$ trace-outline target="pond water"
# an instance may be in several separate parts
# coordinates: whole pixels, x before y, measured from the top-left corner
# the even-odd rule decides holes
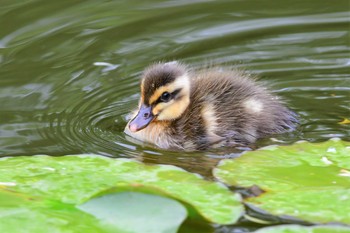
[[[174,0],[170,1],[87,1],[1,0],[0,12],[0,156],[32,155],[37,154],[59,155],[82,153],[95,153],[107,156],[134,158],[150,163],[173,164],[209,177],[211,169],[221,158],[235,156],[238,152],[232,149],[222,149],[204,152],[171,152],[134,142],[123,133],[129,111],[136,107],[139,96],[139,75],[143,68],[153,62],[179,60],[196,67],[209,62],[216,65],[244,68],[247,72],[260,77],[273,91],[284,99],[289,107],[300,115],[301,126],[297,132],[260,141],[256,147],[272,144],[288,144],[298,140],[321,141],[334,137],[350,140],[350,124],[338,124],[345,118],[350,118],[350,83],[349,0],[339,0],[333,3],[318,0],[302,1],[298,0],[276,1],[259,0],[245,1]]]
[[[335,137],[350,141],[350,125],[338,123],[350,116],[350,41],[349,0],[332,2],[315,0],[303,1],[297,0],[275,1],[260,0],[242,1],[179,0],[165,1],[96,1],[67,0],[62,1],[28,0],[2,0],[0,8],[0,156],[10,156],[44,154],[56,156],[65,154],[94,153],[112,157],[134,158],[148,163],[171,164],[182,167],[189,171],[200,173],[210,180],[212,169],[220,159],[238,155],[240,151],[230,148],[201,152],[170,152],[136,142],[123,134],[128,113],[136,107],[139,96],[139,77],[143,68],[153,62],[179,60],[198,68],[204,63],[236,67],[256,76],[278,95],[282,97],[290,108],[299,114],[301,124],[297,132],[262,140],[256,144],[256,148],[272,144],[289,144],[299,140],[322,141]],[[239,228],[221,227],[216,232],[239,232]]]

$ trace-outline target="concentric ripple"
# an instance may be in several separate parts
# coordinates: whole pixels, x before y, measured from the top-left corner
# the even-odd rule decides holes
[[[47,114],[43,117],[43,121],[47,122],[48,127],[41,131],[45,137],[49,137],[68,150],[87,153],[98,153],[110,156],[115,153],[123,157],[123,151],[128,148],[123,148],[123,144],[117,141],[123,140],[122,133],[126,122],[125,118],[132,105],[136,103],[133,98],[122,99],[127,89],[122,90],[117,87],[111,87],[95,89],[89,93],[79,101],[70,103],[74,105],[61,112],[51,113]],[[130,146],[129,149],[134,147]]]

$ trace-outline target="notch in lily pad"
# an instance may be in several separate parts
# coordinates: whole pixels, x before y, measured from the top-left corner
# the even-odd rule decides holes
[[[325,223],[336,222],[344,224],[350,224],[350,177],[348,176],[350,168],[350,142],[343,141],[339,139],[333,139],[326,142],[318,143],[312,143],[301,141],[289,146],[271,146],[263,148],[259,150],[247,152],[237,159],[229,160],[223,160],[214,171],[214,175],[221,181],[229,185],[248,188],[252,186],[257,185],[263,192],[258,196],[246,198],[245,203],[261,209],[277,216],[290,216],[305,221],[315,223]]]
[[[22,156],[0,159],[1,172],[0,177],[1,182],[15,184],[6,188],[12,191],[77,206],[82,204],[112,189],[116,192],[133,191],[142,192],[147,189],[153,191],[144,193],[162,196],[180,202],[188,209],[189,217],[194,218],[200,216],[210,223],[225,224],[234,224],[244,213],[240,195],[232,192],[220,183],[207,181],[198,175],[187,172],[180,168],[169,165],[146,165],[131,159],[117,159],[94,155],[71,155],[58,157],[42,156]]]

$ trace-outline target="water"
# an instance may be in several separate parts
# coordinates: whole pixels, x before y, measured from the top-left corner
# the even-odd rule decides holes
[[[316,0],[304,1],[289,0],[285,1],[260,0],[246,1],[183,1],[78,1],[0,0],[0,156],[32,155],[37,154],[59,155],[82,153],[95,153],[112,157],[128,157],[151,163],[174,164],[210,178],[212,168],[220,158],[236,156],[238,152],[231,149],[189,153],[163,151],[148,145],[144,146],[126,137],[123,132],[128,112],[136,106],[139,95],[139,75],[144,67],[155,61],[181,60],[195,67],[207,62],[219,65],[243,68],[252,75],[257,75],[277,94],[286,100],[287,105],[300,115],[301,126],[298,132],[260,141],[256,147],[272,144],[287,144],[302,139],[310,141],[323,141],[335,136],[350,141],[350,126],[339,124],[344,118],[350,118],[350,79],[349,2],[340,0],[331,3]]]
[[[288,144],[302,139],[314,142],[323,141],[336,136],[350,141],[350,125],[338,124],[345,118],[350,118],[350,8],[348,0],[340,0],[332,2],[313,0],[306,1],[294,0],[278,1],[266,0],[236,1],[184,0],[162,1],[96,1],[66,0],[62,1],[28,0],[0,0],[0,156],[34,155],[39,154],[58,155],[84,153],[97,153],[105,156],[134,158],[148,163],[173,164],[201,174],[210,180],[212,169],[220,159],[237,156],[240,152],[231,148],[202,152],[169,152],[135,142],[123,134],[128,112],[136,106],[139,95],[139,75],[143,68],[153,62],[160,61],[180,60],[196,67],[209,62],[216,65],[233,66],[245,70],[265,83],[277,94],[285,100],[288,106],[300,115],[301,126],[297,132],[259,141],[256,147],[273,144]],[[216,229],[217,232],[238,232],[257,227],[244,225],[237,228],[223,226]],[[210,227],[202,232],[211,232]],[[201,226],[195,226],[194,233]]]

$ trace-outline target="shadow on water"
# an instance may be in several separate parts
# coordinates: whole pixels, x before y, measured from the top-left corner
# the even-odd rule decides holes
[[[112,157],[130,157],[149,163],[174,164],[210,178],[212,167],[222,158],[237,156],[240,151],[232,149],[204,152],[170,152],[133,142],[123,134],[128,114],[137,104],[139,96],[139,75],[144,67],[155,61],[178,59],[197,67],[206,62],[219,65],[236,67],[258,76],[295,111],[301,116],[301,126],[299,132],[259,141],[257,147],[272,144],[288,144],[298,140],[322,141],[335,136],[350,141],[349,125],[338,124],[345,118],[350,118],[349,35],[348,1],[339,1],[335,4],[329,4],[318,1],[207,1],[132,1],[66,1],[54,2],[29,1],[7,2],[0,8],[0,94],[1,107],[0,118],[0,149],[2,156],[43,154],[56,155],[83,153],[95,153]]]

